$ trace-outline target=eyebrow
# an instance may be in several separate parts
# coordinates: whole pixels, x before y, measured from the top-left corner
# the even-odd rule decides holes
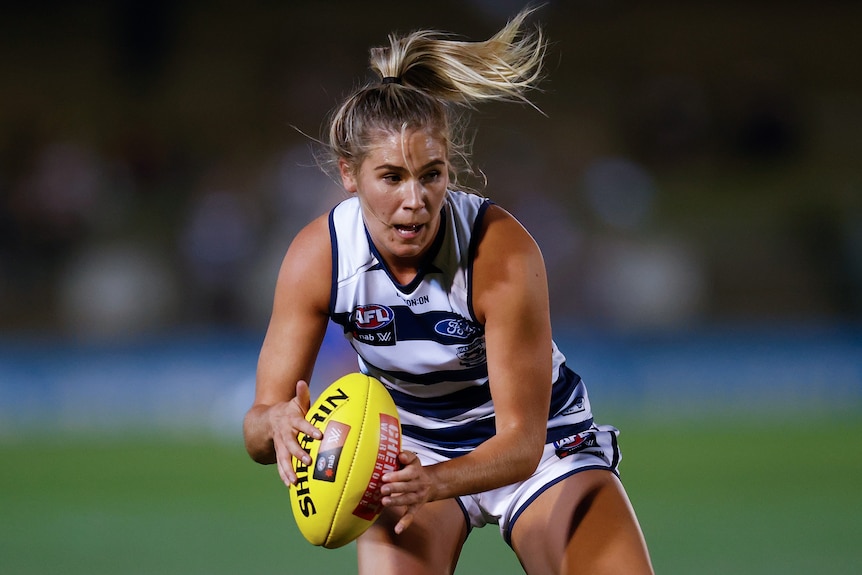
[[[375,171],[385,170],[396,171],[410,171],[407,167],[398,165],[388,164],[382,164],[374,168]],[[433,160],[418,168],[418,172],[422,172],[432,167],[441,165],[445,165],[445,161],[441,159],[436,159],[438,160]]]

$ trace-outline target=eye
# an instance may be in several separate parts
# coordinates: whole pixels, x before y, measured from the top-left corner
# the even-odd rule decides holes
[[[401,182],[401,176],[395,173],[387,173],[380,178],[387,183],[393,185],[397,184]]]
[[[422,176],[422,181],[426,183],[432,183],[438,180],[441,176],[441,172],[437,170],[433,170]]]

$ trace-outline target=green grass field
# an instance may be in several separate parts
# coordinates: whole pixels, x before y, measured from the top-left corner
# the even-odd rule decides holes
[[[205,437],[183,440],[135,435],[96,441],[78,436],[49,439],[1,439],[0,450],[0,573],[6,575],[89,574],[286,574],[355,572],[354,546],[332,551],[309,546],[298,533],[292,519],[287,493],[273,468],[252,464],[237,441],[220,441]],[[658,574],[856,574],[862,572],[862,491],[862,418],[855,414],[792,421],[773,418],[768,423],[700,421],[654,424],[634,418],[619,423],[624,456],[621,471],[646,533]],[[507,575],[521,572],[517,560],[493,527],[473,531],[457,573]]]

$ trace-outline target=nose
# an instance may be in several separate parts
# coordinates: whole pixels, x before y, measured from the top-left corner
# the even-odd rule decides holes
[[[414,210],[420,209],[425,203],[425,189],[421,182],[416,179],[412,178],[405,182],[404,196],[402,204],[404,208]]]

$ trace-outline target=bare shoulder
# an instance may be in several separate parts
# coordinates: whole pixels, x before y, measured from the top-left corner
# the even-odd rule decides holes
[[[323,214],[306,225],[296,236],[291,243],[284,258],[279,274],[276,291],[276,304],[288,298],[295,303],[311,304],[316,310],[325,311],[328,307],[332,265],[331,252],[331,242],[329,233],[328,214]]]
[[[485,310],[499,307],[499,302],[535,298],[540,301],[547,300],[547,278],[542,254],[535,240],[520,222],[502,207],[493,204],[488,209],[483,220],[474,260],[474,290],[473,294],[474,310],[481,321],[485,316]]]
[[[520,250],[534,251],[538,256],[538,247],[530,234],[522,224],[508,211],[496,204],[490,204],[482,222],[479,247],[495,247],[506,246]]]
[[[288,253],[297,257],[311,256],[318,257],[325,254],[328,260],[331,257],[330,252],[331,248],[329,230],[328,213],[319,216],[306,225],[295,237],[291,243]]]
[[[496,205],[490,205],[483,220],[475,256],[474,267],[484,272],[493,273],[495,270],[503,274],[506,270],[516,271],[520,268],[525,271],[536,266],[544,268],[543,260],[539,247],[532,236],[518,220],[506,210]]]

